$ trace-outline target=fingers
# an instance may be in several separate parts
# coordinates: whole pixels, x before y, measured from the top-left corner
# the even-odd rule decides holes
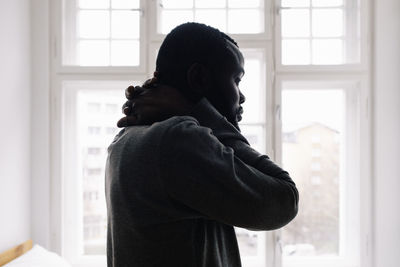
[[[132,115],[121,118],[117,123],[117,127],[121,128],[131,126],[138,125],[139,123],[138,119],[136,115],[132,114]]]
[[[156,75],[153,78],[146,80],[142,86],[134,86],[130,85],[125,91],[125,94],[126,98],[130,100],[136,96],[142,94],[145,90],[146,89],[152,88],[157,86],[158,80],[157,76],[156,78],[157,73],[155,71],[154,75]]]
[[[131,99],[133,95],[134,90],[135,90],[133,86],[131,84],[129,87],[125,89],[125,96],[127,99]]]
[[[157,77],[153,77],[153,78],[146,80],[144,84],[142,86],[145,88],[151,88],[156,86],[158,81],[158,78]]]
[[[131,100],[129,100],[125,102],[122,106],[122,113],[126,115],[129,115],[131,113],[133,105],[133,101]]]
[[[133,87],[135,86],[130,85],[126,90],[125,88],[125,97],[129,100],[131,100],[137,96],[142,94],[147,88],[142,87],[138,86]]]

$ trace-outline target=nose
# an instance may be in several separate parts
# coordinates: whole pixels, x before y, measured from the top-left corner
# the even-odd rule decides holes
[[[239,91],[239,96],[240,96],[239,100],[239,104],[243,104],[246,100],[245,96],[242,94],[243,93]]]

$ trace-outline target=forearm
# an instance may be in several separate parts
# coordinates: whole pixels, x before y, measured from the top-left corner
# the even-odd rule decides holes
[[[264,187],[269,192],[264,195],[264,203],[276,203],[277,210],[271,213],[277,216],[287,216],[289,209],[297,213],[297,208],[299,196],[295,184],[287,172],[270,160],[267,155],[263,155],[251,148],[248,142],[240,132],[212,107],[208,101],[204,100],[198,103],[192,111],[191,115],[197,119],[201,126],[210,128],[213,133],[224,146],[233,148],[234,156],[250,167],[255,169],[260,172],[248,172],[248,174],[255,178],[247,180],[250,182],[254,181],[254,188],[258,182],[260,187]]]

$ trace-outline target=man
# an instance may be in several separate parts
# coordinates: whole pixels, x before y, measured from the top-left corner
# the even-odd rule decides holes
[[[108,241],[107,246],[108,266],[173,266],[232,267],[241,266],[237,242],[233,226],[257,230],[271,230],[284,226],[297,215],[298,193],[294,183],[286,172],[276,165],[265,155],[261,155],[250,147],[247,141],[240,133],[238,123],[241,119],[241,105],[245,100],[238,87],[240,80],[244,74],[244,61],[236,43],[226,35],[211,27],[195,23],[188,23],[179,26],[166,36],[158,54],[155,78],[143,87],[127,88],[128,101],[125,105],[125,117],[119,121],[119,126],[136,126],[123,128],[110,146],[106,169],[106,190],[108,214]]]

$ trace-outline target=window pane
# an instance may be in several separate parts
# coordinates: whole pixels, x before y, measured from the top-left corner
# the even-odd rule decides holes
[[[310,64],[310,42],[307,40],[283,40],[282,43],[282,64],[287,65],[303,65]]]
[[[63,65],[94,66],[112,66],[111,61],[115,61],[115,57],[111,59],[111,42],[115,40],[135,40],[140,41],[140,11],[131,9],[136,9],[140,8],[140,0],[77,0],[78,7],[74,5],[74,1],[63,0],[64,6],[63,15],[66,19],[63,20],[63,30],[62,59]],[[136,51],[127,56],[126,62],[132,62],[132,54],[140,53],[139,46],[135,46]],[[67,17],[72,13],[76,12],[75,16]],[[140,65],[135,60],[135,66]],[[127,63],[117,63],[123,65],[127,65]],[[108,42],[101,42],[103,40]]]
[[[228,7],[233,8],[256,8],[261,6],[261,1],[259,0],[245,0],[247,1],[239,0],[228,0]]]
[[[108,9],[109,7],[109,0],[79,0],[79,8],[86,9]]]
[[[138,39],[140,34],[139,15],[139,11],[112,11],[112,38],[122,38],[126,39],[133,38]]]
[[[264,31],[264,19],[262,11],[257,9],[258,10],[244,9],[242,10],[238,9],[228,10],[228,33],[260,33]]]
[[[193,8],[193,0],[164,0],[160,1],[161,8],[174,9]]]
[[[82,38],[109,38],[110,33],[109,20],[109,11],[79,11],[78,21],[79,37]]]
[[[259,244],[257,232],[250,231],[242,228],[235,228],[236,235],[239,247],[241,257],[252,257],[257,256],[258,244]]]
[[[123,101],[123,90],[80,90],[77,95],[77,118],[78,150],[80,154],[77,158],[81,161],[79,165],[82,169],[80,178],[81,190],[81,194],[83,231],[83,253],[86,255],[96,255],[105,254],[107,218],[104,188],[104,171],[107,154],[107,148],[115,136],[107,133],[112,129],[117,132],[116,122],[121,116],[120,111],[113,109],[108,109],[107,105],[120,106]],[[95,103],[100,107],[100,111],[89,113],[85,111]],[[91,132],[85,130],[92,125],[96,125]]]
[[[302,199],[299,205],[299,212],[296,218],[282,230],[283,252],[284,259],[296,257],[322,257],[335,256],[339,255],[340,227],[339,209],[341,191],[339,183],[343,160],[341,159],[342,139],[344,132],[344,95],[342,89],[308,89],[283,90],[282,95],[282,162],[285,169],[289,172],[296,183]]]
[[[226,7],[226,0],[195,0],[195,7],[198,8],[222,8]]]
[[[80,41],[78,45],[79,65],[84,66],[104,66],[109,65],[109,41]]]
[[[310,5],[310,0],[282,0],[281,2],[281,6],[284,7],[309,7]]]
[[[296,10],[282,10],[282,37],[308,37],[310,34],[310,23],[309,25],[310,17],[309,10],[303,9]]]
[[[312,11],[312,31],[314,37],[338,37],[343,35],[343,11],[340,9],[318,9]]]
[[[261,153],[265,154],[265,145],[264,130],[263,126],[253,126],[242,124],[241,123],[240,128],[242,133],[249,142],[251,146],[252,147],[257,151]]]
[[[161,29],[161,33],[165,34],[169,33],[172,29],[181,24],[187,22],[193,21],[193,13],[192,11],[176,10],[163,10],[161,13],[160,25]]]
[[[139,0],[112,0],[112,8],[117,9],[136,9],[140,8],[140,5]]]
[[[226,30],[226,11],[224,10],[197,10],[195,13],[195,21],[209,25],[218,29],[225,32]]]
[[[312,60],[313,64],[321,64],[319,65],[328,64],[343,64],[343,41],[339,39],[323,39],[321,40],[313,40],[312,44],[313,46],[312,54],[313,58]]]
[[[135,66],[139,65],[139,41],[112,41],[111,44],[111,65],[116,66]]]
[[[240,2],[231,1],[231,5],[236,7],[234,8],[226,8],[226,0],[211,1],[209,0],[196,0],[194,8],[187,6],[186,10],[179,10],[178,7],[182,8],[178,3],[166,1],[163,2],[168,3],[168,10],[164,4],[161,7],[160,13],[161,15],[158,21],[158,29],[161,33],[166,34],[176,26],[183,23],[195,20],[197,22],[212,26],[229,33],[242,34],[254,34],[264,32],[264,12],[259,4],[259,0],[255,1],[244,1],[242,5],[237,4]],[[238,8],[239,6],[243,6],[243,8]],[[249,8],[251,6],[254,8]]]
[[[327,7],[342,6],[343,4],[343,0],[312,0],[312,5],[316,7]]]
[[[87,108],[87,112],[96,113],[94,112],[99,112],[101,107],[102,106],[98,103],[88,103]]]
[[[285,50],[284,46],[288,44],[286,41],[290,39],[303,39],[310,38],[310,51],[313,55],[313,59],[301,65],[320,64],[324,65],[351,64],[355,64],[360,62],[360,18],[359,1],[353,1],[356,6],[352,5],[343,5],[344,0],[313,0],[313,6],[306,8],[299,7],[301,2],[305,5],[306,3],[302,1],[292,0],[281,0],[286,7],[282,9],[280,18],[281,24],[282,65],[288,65],[297,64],[297,60],[290,62],[285,60],[296,55],[285,55],[286,52],[290,52],[293,50]],[[329,41],[325,42],[318,40],[323,38],[328,39],[338,39],[333,42]],[[330,43],[331,48],[325,47]],[[339,36],[342,41],[339,43]],[[318,49],[318,51],[313,50]]]

